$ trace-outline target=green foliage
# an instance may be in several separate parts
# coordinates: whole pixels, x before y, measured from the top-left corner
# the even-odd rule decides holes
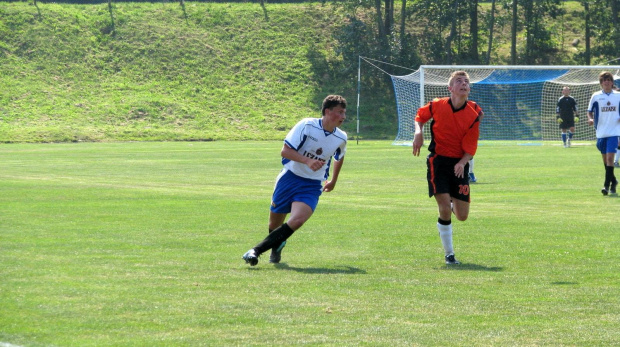
[[[395,29],[378,45],[375,2],[364,0],[358,2],[269,4],[247,3],[161,2],[118,2],[87,4],[3,2],[0,11],[0,63],[3,67],[0,82],[0,142],[59,142],[74,141],[282,139],[288,129],[301,118],[318,116],[321,100],[328,94],[342,94],[349,102],[348,120],[342,127],[351,134],[356,134],[357,71],[360,55],[393,64],[388,73],[405,75],[422,63],[442,63],[446,57],[446,36],[449,32],[451,2],[420,0],[408,2],[405,33],[400,32],[400,6],[395,6]],[[397,119],[391,82],[385,73],[367,65],[362,67],[361,99],[359,110],[361,138],[390,139],[397,133]],[[572,40],[583,37],[582,7],[576,2],[562,2],[565,13],[560,24],[548,17],[540,20],[535,37],[536,61],[557,64],[584,63],[583,45],[571,45]],[[509,14],[499,3],[490,64],[501,64],[509,61]],[[460,38],[453,43],[450,53],[456,64],[470,59],[466,6],[462,6],[459,25]],[[609,60],[613,45],[595,42],[593,63]],[[605,34],[607,18],[595,27],[596,34],[608,41],[617,40],[617,30]],[[480,22],[489,21],[490,3],[480,3]],[[485,24],[479,27],[479,51],[486,50]],[[523,47],[524,35],[519,35],[519,47]],[[520,62],[525,62],[525,52],[521,51]]]
[[[461,266],[446,267],[436,227],[437,206],[427,195],[425,159],[412,157],[410,147],[395,147],[387,141],[351,144],[335,191],[323,195],[314,216],[288,240],[281,266],[268,265],[264,254],[258,266],[251,268],[242,262],[241,255],[266,235],[269,200],[279,168],[280,141],[163,142],[52,144],[3,144],[0,153],[0,237],[0,344],[27,346],[263,346],[271,345],[374,346],[456,346],[611,346],[620,340],[620,284],[617,280],[618,199],[600,195],[604,172],[595,146],[497,146],[487,142],[479,148],[476,161],[477,184],[473,185],[470,218],[464,222],[453,220],[455,247]]]
[[[292,125],[302,118],[319,116],[320,102],[327,93],[337,93],[355,101],[355,87],[326,68],[340,61],[333,51],[334,41],[331,34],[339,22],[328,6],[309,4],[271,4],[265,9],[257,4],[232,4],[186,3],[184,12],[177,3],[114,3],[112,17],[106,4],[91,5],[41,4],[41,18],[26,3],[7,3],[0,13],[3,37],[2,64],[10,63],[10,67],[0,78],[3,87],[0,93],[0,142],[67,141],[273,139],[281,139]]]

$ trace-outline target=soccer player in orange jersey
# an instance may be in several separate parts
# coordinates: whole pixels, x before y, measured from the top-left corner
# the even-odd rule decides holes
[[[427,176],[429,192],[429,197],[434,196],[438,206],[439,214],[437,226],[439,234],[445,253],[445,264],[459,264],[454,255],[451,217],[453,212],[458,220],[464,221],[468,218],[470,205],[469,162],[476,153],[479,135],[479,122],[483,115],[481,108],[475,102],[468,100],[470,89],[469,75],[464,71],[456,71],[451,74],[448,83],[449,97],[435,99],[419,109],[415,118],[415,132],[413,142],[413,155],[418,157],[424,143],[423,126],[430,120],[431,141],[428,147],[430,153],[427,158]]]

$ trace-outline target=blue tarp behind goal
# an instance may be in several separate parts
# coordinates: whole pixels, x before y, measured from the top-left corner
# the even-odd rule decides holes
[[[509,139],[528,140],[540,140],[542,136],[542,124],[539,119],[542,112],[542,98],[544,83],[556,79],[569,71],[567,70],[495,70],[486,78],[471,84],[471,90],[470,99],[476,101],[484,111],[485,119],[481,124],[481,139],[490,140],[505,140]]]
[[[495,70],[488,77],[483,80],[475,82],[475,84],[512,84],[535,83],[553,80],[567,73],[570,70]]]

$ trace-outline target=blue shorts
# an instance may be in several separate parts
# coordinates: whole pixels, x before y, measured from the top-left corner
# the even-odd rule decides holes
[[[320,195],[322,194],[322,182],[319,180],[309,179],[298,176],[287,170],[285,173],[279,175],[277,180],[272,198],[271,207],[271,211],[275,213],[291,213],[292,202],[302,202],[309,206],[314,211],[318,203]]]
[[[601,138],[597,139],[597,147],[602,154],[612,153],[616,153],[616,148],[618,148],[619,142],[619,138],[616,136],[611,137]]]

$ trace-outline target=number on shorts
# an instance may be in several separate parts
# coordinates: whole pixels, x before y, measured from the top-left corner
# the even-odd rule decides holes
[[[464,195],[469,195],[470,186],[468,185],[459,185],[459,194]]]

